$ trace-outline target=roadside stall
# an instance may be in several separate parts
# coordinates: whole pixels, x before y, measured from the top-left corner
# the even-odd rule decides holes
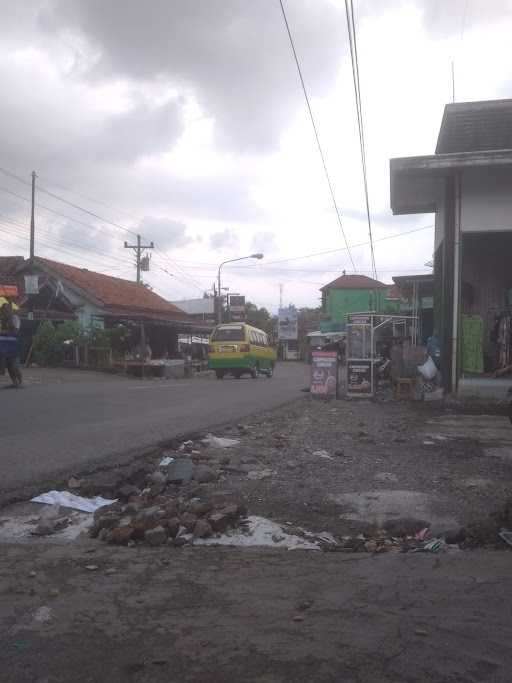
[[[371,397],[375,395],[380,377],[386,376],[390,373],[392,353],[394,349],[402,349],[406,343],[416,347],[418,335],[418,325],[417,316],[410,316],[390,315],[373,312],[353,313],[347,315],[347,357],[346,394],[350,397]]]

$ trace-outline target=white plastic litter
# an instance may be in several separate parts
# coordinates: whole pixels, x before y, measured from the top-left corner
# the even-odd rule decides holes
[[[194,540],[194,545],[221,545],[245,547],[258,546],[281,548],[292,550],[298,549],[309,550],[321,550],[320,546],[316,543],[304,539],[298,536],[289,534],[279,525],[265,518],[251,515],[248,519],[248,527],[246,531],[238,528],[227,532],[216,538],[200,539]]]
[[[100,496],[93,498],[85,498],[66,491],[57,491],[53,490],[35,497],[30,500],[33,502],[52,505],[57,504],[65,507],[79,510],[85,512],[93,513],[98,509],[116,502],[116,500],[111,500],[105,499]]]
[[[422,365],[418,366],[418,370],[423,377],[427,380],[432,380],[436,376],[437,372],[437,368],[434,362],[430,356],[429,356],[426,362]]]
[[[318,457],[325,459],[332,460],[334,459],[327,451],[323,450],[313,451],[313,456]]]
[[[269,469],[264,469],[260,470],[249,471],[247,474],[247,478],[251,480],[260,480],[271,477],[275,473]]]
[[[221,437],[217,437],[209,433],[203,440],[203,444],[204,443],[212,447],[219,448],[230,448],[235,446],[240,443],[240,439],[232,439]]]
[[[160,467],[165,467],[169,465],[173,462],[174,462],[175,458],[168,456],[164,456],[166,457],[163,457],[159,464]]]

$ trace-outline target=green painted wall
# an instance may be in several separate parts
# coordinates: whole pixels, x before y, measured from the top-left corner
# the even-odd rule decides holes
[[[385,296],[387,290],[349,289],[331,289],[326,292],[325,309],[325,313],[332,322],[343,323],[347,313],[364,312],[372,310],[383,313],[399,313],[399,301],[386,301]]]

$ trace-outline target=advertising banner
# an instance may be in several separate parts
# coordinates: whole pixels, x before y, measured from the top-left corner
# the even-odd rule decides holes
[[[366,395],[372,395],[372,362],[363,360],[349,360],[347,363],[347,394]]]
[[[298,313],[296,308],[292,306],[285,308],[280,308],[278,312],[278,339],[281,341],[294,340],[298,340]]]
[[[229,297],[229,310],[230,320],[233,322],[243,322],[246,317],[246,307],[245,296],[239,295],[233,295]]]
[[[312,356],[311,371],[310,394],[325,397],[334,397],[337,395],[338,375],[338,356],[336,351],[313,351]]]

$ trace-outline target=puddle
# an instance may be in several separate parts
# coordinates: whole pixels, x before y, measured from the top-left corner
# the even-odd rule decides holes
[[[458,526],[457,521],[453,518],[436,512],[436,507],[442,502],[431,495],[419,492],[404,490],[374,490],[359,493],[355,492],[340,494],[333,494],[329,496],[330,500],[346,509],[339,515],[343,519],[377,525],[383,527],[386,523],[396,519],[411,518],[428,520],[432,526],[450,528]]]

